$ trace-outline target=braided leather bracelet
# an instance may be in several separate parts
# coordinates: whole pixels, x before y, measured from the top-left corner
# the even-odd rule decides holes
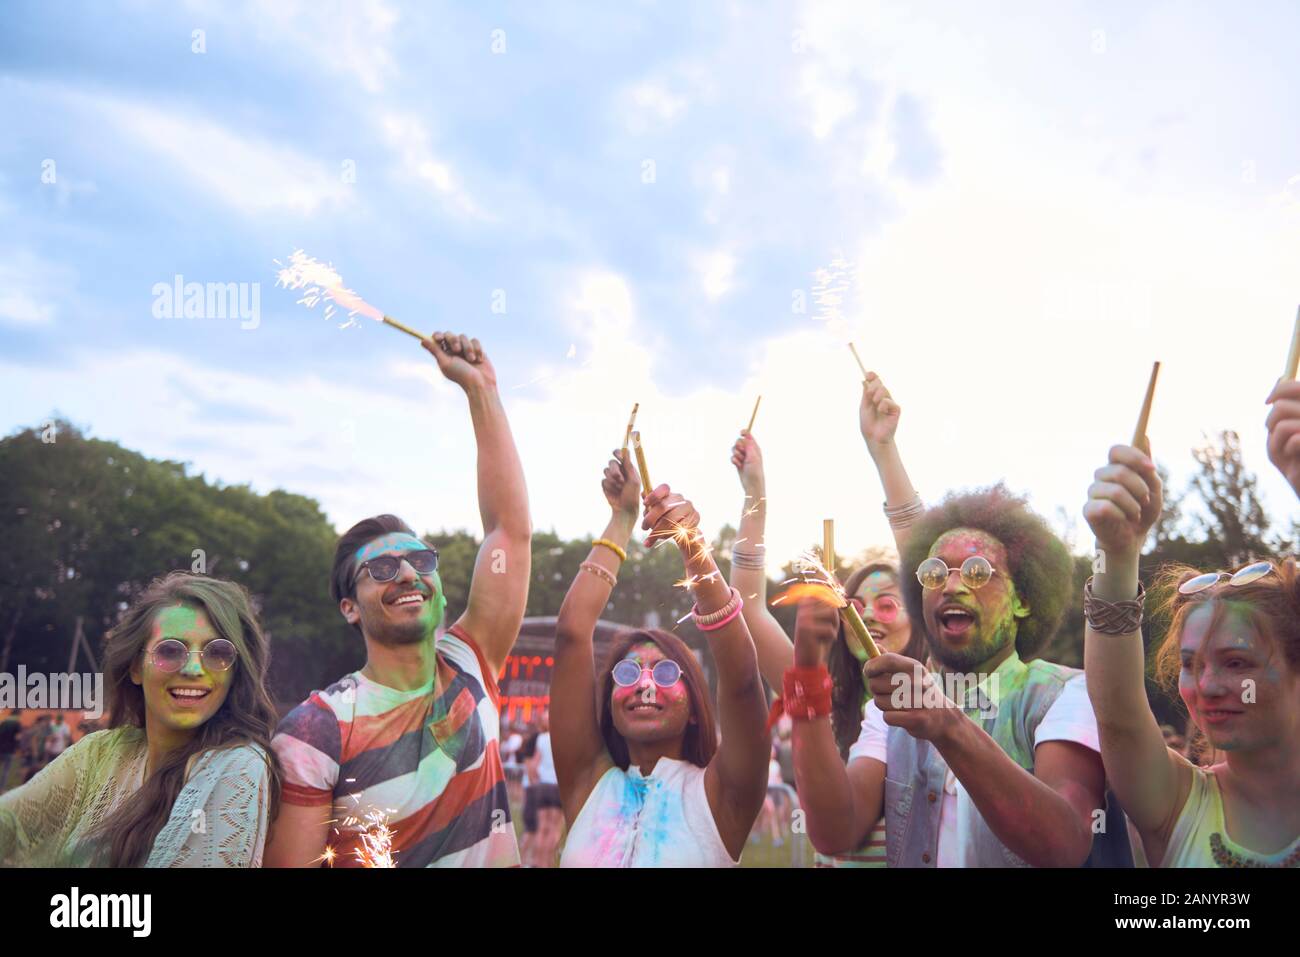
[[[1129,635],[1140,631],[1143,617],[1143,607],[1145,596],[1145,589],[1140,581],[1136,599],[1116,603],[1112,603],[1096,597],[1092,593],[1093,578],[1089,577],[1084,587],[1084,611],[1088,626],[1096,633],[1108,635]]]

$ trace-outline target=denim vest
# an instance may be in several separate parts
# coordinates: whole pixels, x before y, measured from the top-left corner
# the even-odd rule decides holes
[[[888,728],[885,792],[886,844],[888,867],[933,867],[937,865],[940,815],[948,766],[931,742],[915,738],[902,728]],[[987,732],[1013,761],[1032,774],[1034,769],[1034,732],[1069,680],[1081,671],[1038,659],[1025,663],[1014,653],[996,669],[996,688],[981,709],[972,702],[964,713]],[[977,867],[1029,866],[1017,855],[1002,844],[976,810],[972,827]],[[1102,839],[1095,838],[1090,864],[1124,864],[1127,842],[1126,828],[1116,805]],[[1111,846],[1117,841],[1124,843],[1121,850]]]

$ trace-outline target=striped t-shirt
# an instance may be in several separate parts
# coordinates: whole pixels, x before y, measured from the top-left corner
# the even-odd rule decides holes
[[[520,860],[499,751],[499,690],[474,640],[456,625],[437,641],[437,666],[444,692],[434,700],[434,682],[416,690],[402,692],[379,684],[356,672],[313,694],[282,720],[272,741],[283,770],[282,800],[300,806],[333,806],[328,853],[333,866],[363,866],[357,852],[365,849],[367,831],[374,837],[385,823],[390,832],[393,863],[398,867],[517,866]]]

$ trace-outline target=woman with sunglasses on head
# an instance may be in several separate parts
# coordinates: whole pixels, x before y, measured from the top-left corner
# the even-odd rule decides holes
[[[746,498],[732,557],[731,584],[748,600],[743,612],[758,653],[762,674],[772,689],[782,690],[785,672],[795,664],[794,645],[766,605],[767,576],[764,543],[767,500],[761,449],[751,433],[745,431],[733,446],[732,455]],[[895,566],[873,562],[854,571],[845,582],[845,591],[859,611],[875,643],[883,650],[922,660],[927,656],[923,634],[913,629],[902,599]],[[860,732],[864,707],[870,698],[862,673],[868,653],[841,622],[825,661],[831,678],[831,728],[841,761],[847,763]],[[865,384],[860,414],[862,430],[874,460],[878,463],[887,494],[886,515],[891,516],[889,501],[910,511],[915,496],[893,442],[901,410],[874,374]],[[817,866],[885,867],[885,834],[883,817],[858,850],[836,856],[816,855]],[[900,521],[890,518],[899,547],[905,541],[911,514],[904,514]]]
[[[1157,584],[1170,625],[1156,658],[1161,676],[1176,686],[1195,726],[1222,758],[1208,767],[1197,767],[1166,745],[1147,699],[1141,626],[1145,593],[1138,580],[1139,550],[1162,510],[1162,486],[1148,452],[1131,446],[1112,447],[1107,465],[1097,470],[1084,513],[1104,557],[1084,590],[1086,683],[1097,718],[1101,751],[1108,779],[1141,838],[1147,864],[1163,867],[1300,867],[1300,581],[1295,560],[1254,562],[1232,573],[1200,574],[1184,565],[1163,568]]]
[[[765,797],[770,743],[764,724],[764,696],[753,645],[740,612],[742,600],[722,579],[698,529],[699,515],[689,503],[662,484],[643,497],[647,546],[671,539],[680,549],[695,596],[694,623],[707,636],[717,668],[717,728],[706,680],[690,648],[673,634],[657,629],[629,630],[615,639],[606,664],[598,670],[593,660],[593,637],[598,617],[609,601],[641,503],[640,483],[624,449],[606,467],[602,489],[613,512],[603,536],[596,540],[567,594],[558,616],[550,711],[554,760],[569,835],[560,861],[563,867],[723,867],[736,865]]]
[[[110,728],[83,737],[25,785],[0,797],[0,864],[5,866],[260,867],[268,822],[278,802],[278,773],[269,743],[277,715],[264,685],[270,649],[254,614],[247,592],[237,584],[180,571],[153,581],[107,636],[104,668],[109,694]]]

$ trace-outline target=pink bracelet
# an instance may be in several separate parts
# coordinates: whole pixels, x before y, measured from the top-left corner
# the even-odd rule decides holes
[[[692,613],[696,626],[699,630],[707,632],[720,629],[735,619],[741,612],[743,608],[743,600],[737,591],[733,587],[732,592],[732,600],[720,611],[701,616],[693,609]],[[724,615],[718,620],[713,620],[714,616],[720,614]]]

